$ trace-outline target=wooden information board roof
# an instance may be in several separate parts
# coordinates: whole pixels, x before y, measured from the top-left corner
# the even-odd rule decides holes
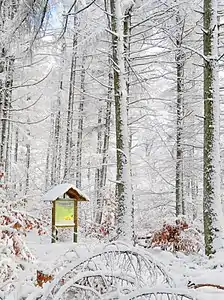
[[[59,197],[60,199],[64,198],[64,195],[68,196],[64,199],[74,199],[78,201],[89,201],[89,199],[86,195],[73,185],[68,183],[64,183],[55,186],[48,191],[42,198],[43,201],[54,201],[58,199]]]

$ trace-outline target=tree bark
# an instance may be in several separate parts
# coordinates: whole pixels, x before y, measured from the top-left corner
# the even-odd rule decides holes
[[[30,181],[30,167],[31,153],[30,136],[30,131],[31,130],[27,129],[27,135],[26,139],[27,137],[26,148],[26,171],[25,188],[25,195],[27,195],[29,189]],[[29,121],[29,118],[28,119]]]
[[[81,169],[82,165],[82,152],[83,132],[83,123],[84,121],[83,116],[84,108],[84,104],[85,94],[84,96],[85,90],[85,56],[83,55],[81,71],[81,90],[80,101],[78,111],[79,115],[78,120],[78,127],[77,144],[77,148],[76,167],[76,185],[80,190],[82,183]]]
[[[6,56],[5,50],[3,48],[2,53],[2,64],[1,64],[3,75],[4,73],[4,78],[1,82],[1,92],[0,99],[1,103],[0,105],[1,113],[0,111],[1,121],[1,134],[0,157],[0,161],[4,164],[5,178],[6,182],[9,178],[9,174],[10,166],[11,162],[9,154],[9,144],[11,135],[10,112],[12,96],[13,75],[14,71],[14,62],[15,60],[13,56]]]
[[[51,172],[51,185],[59,184],[61,181],[61,163],[62,141],[62,132],[61,134],[62,128],[61,112],[62,98],[63,85],[64,77],[63,79],[64,69],[64,58],[66,45],[64,41],[63,41],[62,45],[61,56],[62,57],[60,62],[59,71],[60,75],[59,84],[56,103],[53,107],[53,118],[52,123],[53,129],[52,146],[51,144],[52,150],[51,148],[52,153]]]
[[[108,153],[109,147],[111,124],[112,102],[112,75],[111,71],[109,71],[108,84],[108,94],[106,106],[105,119],[104,117],[105,123],[105,127],[103,140],[102,151],[102,165],[99,176],[99,194],[97,200],[96,212],[96,216],[95,220],[99,225],[102,221],[103,211],[104,198],[103,191],[106,185],[107,173]]]
[[[69,179],[74,176],[73,160],[73,155],[72,154],[74,151],[74,149],[72,131],[74,126],[73,123],[74,98],[74,90],[76,77],[76,73],[77,51],[77,16],[74,16],[74,26],[73,30],[75,31],[73,35],[72,55],[71,62],[70,78],[69,83],[69,97],[68,102],[67,121],[66,134],[65,155],[64,177],[65,181]]]
[[[108,154],[110,137],[111,122],[112,104],[112,86],[113,78],[111,64],[111,53],[109,53],[108,60],[109,69],[108,74],[108,91],[107,96],[106,107],[104,115],[105,126],[103,139],[102,150],[102,166],[100,170],[99,179],[99,192],[97,197],[96,206],[96,210],[95,219],[96,223],[100,224],[102,221],[104,202],[104,198],[103,191],[106,185],[107,173]],[[109,16],[109,11],[108,2],[105,0],[104,3],[105,10],[107,13],[107,17],[108,29],[111,30],[111,20]]]
[[[117,223],[117,232],[118,238],[122,238],[131,241],[133,238],[133,229],[132,206],[132,189],[131,185],[130,162],[129,136],[128,127],[128,110],[127,87],[125,75],[125,64],[124,33],[124,17],[122,13],[121,3],[120,0],[111,0],[111,12],[112,16],[111,20],[112,32],[113,65],[114,73],[114,87],[116,126],[116,137],[117,159],[116,193],[116,198],[118,202]]]
[[[177,113],[177,121],[176,144],[176,216],[180,215],[185,214],[184,191],[184,182],[183,184],[184,175],[183,173],[184,169],[183,162],[184,164],[183,151],[183,147],[184,141],[183,143],[184,117],[184,74],[185,54],[182,47],[182,39],[184,23],[181,17],[180,9],[181,8],[177,7],[176,18],[176,53],[175,57],[176,65],[176,75],[177,81],[176,85],[177,97],[177,107],[176,105]]]
[[[220,119],[220,107],[219,84],[218,42],[218,28],[217,7],[218,5],[216,0],[204,0],[204,37],[204,55],[205,59],[204,64],[204,174],[204,186],[203,205],[204,225],[205,247],[206,255],[214,254],[219,248],[223,248],[223,236],[220,215],[222,211],[220,197],[220,139],[219,135]]]
[[[97,166],[95,173],[95,190],[96,208],[96,222],[100,224],[101,223],[102,209],[102,202],[101,185],[100,187],[101,179],[101,168],[100,166],[101,165]],[[97,144],[97,155],[100,156],[102,152],[102,128],[101,130],[102,122],[102,107],[100,107],[98,111],[98,121]]]

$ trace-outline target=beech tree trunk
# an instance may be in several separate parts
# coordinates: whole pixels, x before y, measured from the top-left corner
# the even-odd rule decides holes
[[[78,119],[78,123],[77,142],[77,148],[76,167],[76,184],[77,188],[81,188],[82,182],[81,170],[82,166],[82,152],[83,132],[83,124],[84,120],[83,116],[84,108],[84,104],[85,94],[84,96],[85,90],[85,57],[84,55],[82,60],[81,75],[81,90],[80,101],[78,111],[79,116]]]
[[[117,163],[116,190],[116,198],[118,202],[117,223],[117,230],[118,238],[122,238],[131,241],[133,238],[133,234],[132,195],[130,164],[129,134],[128,129],[128,102],[127,83],[125,75],[125,58],[124,35],[124,17],[122,13],[122,9],[120,0],[110,0],[111,8],[111,12],[112,16],[111,20],[112,34],[113,63],[114,75],[114,86],[116,133]]]
[[[95,187],[96,211],[96,221],[97,223],[101,223],[101,222],[98,211],[99,211],[102,216],[102,206],[101,208],[102,199],[100,183],[101,171],[101,167],[100,165],[96,167],[95,174]],[[97,143],[97,155],[100,156],[102,152],[102,127],[101,129],[102,121],[102,108],[101,106],[98,110],[98,122]]]
[[[112,85],[113,81],[111,57],[111,52],[108,57],[109,72],[108,73],[108,91],[107,96],[106,107],[104,115],[104,122],[105,126],[103,135],[102,148],[102,166],[100,170],[99,177],[99,187],[98,185],[99,191],[96,199],[96,209],[95,220],[99,225],[102,221],[103,212],[104,200],[104,195],[103,191],[106,185],[107,173],[108,154],[110,137],[111,116],[112,110]],[[109,9],[108,5],[108,2],[105,0],[104,2],[105,10],[107,13],[107,17],[108,29],[112,31],[111,24],[111,20],[109,16],[110,7]]]
[[[184,79],[184,75],[185,54],[182,47],[182,39],[184,28],[184,21],[181,15],[180,7],[178,6],[179,2],[176,0],[175,3],[177,4],[176,19],[176,53],[175,57],[176,65],[176,85],[177,99],[176,110],[177,121],[176,138],[176,217],[185,213],[184,196],[184,185],[183,181],[184,177],[183,170],[184,172],[183,159],[183,134],[184,126],[183,122],[184,116],[184,94],[185,90]]]
[[[74,28],[73,41],[72,50],[71,67],[70,71],[69,90],[68,108],[67,115],[66,139],[65,150],[65,157],[64,176],[64,180],[66,181],[70,179],[71,177],[74,178],[75,171],[74,170],[73,164],[74,162],[74,158],[73,154],[75,150],[74,147],[74,143],[73,138],[72,131],[74,127],[73,123],[74,107],[74,91],[76,76],[77,53],[77,16],[74,16]]]
[[[0,83],[0,109],[1,135],[0,140],[1,138],[0,151],[0,161],[4,166],[5,180],[9,180],[9,173],[10,165],[11,161],[9,155],[9,144],[11,135],[10,112],[12,96],[13,75],[14,71],[14,63],[15,59],[11,56],[7,56],[4,49],[2,49],[2,56],[0,70],[3,74],[3,78]]]
[[[99,171],[99,185],[98,187],[99,191],[97,195],[96,216],[95,220],[99,225],[102,221],[103,209],[104,200],[103,191],[106,185],[107,171],[108,155],[110,136],[111,123],[112,101],[112,75],[111,71],[109,71],[108,84],[108,95],[107,99],[105,115],[104,119],[105,125],[102,149],[101,154],[102,152],[102,166],[100,170]]]
[[[64,77],[63,79],[64,67],[64,58],[65,50],[66,46],[64,41],[62,44],[61,55],[61,59],[59,69],[60,76],[57,97],[56,102],[53,106],[53,124],[52,122],[53,130],[53,137],[51,137],[52,141],[51,148],[52,153],[51,172],[51,185],[59,184],[61,181],[61,164],[62,156],[61,158],[62,148],[62,132],[61,134],[62,128],[61,112],[62,98],[63,85]]]
[[[204,0],[204,55],[205,59],[204,64],[204,173],[204,190],[203,203],[204,225],[205,247],[206,255],[213,255],[218,249],[223,248],[223,230],[220,219],[224,217],[221,214],[222,210],[220,196],[220,138],[219,134],[220,120],[220,107],[219,84],[218,40],[218,19],[217,15],[218,5],[218,0]]]
[[[30,136],[30,131],[31,130],[27,129],[27,135],[26,139],[27,137],[26,148],[26,171],[25,188],[25,195],[27,195],[29,189],[30,181],[30,165],[31,153]]]

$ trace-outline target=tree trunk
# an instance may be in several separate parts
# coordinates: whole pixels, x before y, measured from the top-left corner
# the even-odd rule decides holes
[[[54,152],[53,158],[53,162],[54,184],[59,184],[61,181],[61,159],[62,143],[61,130],[62,125],[61,116],[61,95],[63,83],[63,78],[61,78],[60,82],[59,93],[57,97],[56,110],[57,110],[56,113],[54,127],[54,145],[53,154]]]
[[[121,3],[120,0],[110,0],[112,17],[111,21],[112,31],[112,39],[114,78],[114,87],[116,126],[116,137],[117,159],[116,193],[116,198],[118,202],[117,223],[117,231],[118,237],[131,241],[133,238],[133,229],[132,206],[132,189],[131,185],[130,162],[129,136],[128,129],[128,110],[127,87],[125,75],[125,64],[124,33],[124,19],[122,13]]]
[[[51,106],[51,126],[48,144],[47,156],[46,165],[46,172],[45,189],[47,190],[49,187],[54,185],[54,179],[55,177],[53,165],[53,159],[54,155],[53,151],[54,147],[54,129],[55,119],[54,104],[53,102],[55,101],[52,101]],[[49,179],[48,176],[48,172],[49,174]]]
[[[60,77],[56,105],[53,105],[53,124],[52,122],[53,130],[53,134],[52,147],[51,151],[52,151],[51,173],[51,185],[59,184],[61,181],[61,163],[62,141],[62,137],[61,132],[62,128],[61,113],[62,95],[63,87],[64,62],[65,46],[66,48],[65,42],[64,41],[62,44],[61,58],[59,70]]]
[[[108,86],[109,86],[108,90],[108,94],[106,107],[105,120],[105,128],[103,144],[102,153],[103,157],[102,158],[101,180],[101,181],[100,185],[101,189],[106,185],[107,172],[108,154],[110,137],[110,133],[112,106],[112,75],[111,71],[109,71]]]
[[[205,58],[204,65],[204,189],[203,204],[204,224],[205,246],[206,255],[214,254],[218,249],[223,247],[223,239],[220,215],[222,211],[220,197],[220,146],[219,127],[220,113],[219,80],[218,49],[218,35],[217,0],[204,0],[204,54]]]
[[[102,215],[102,199],[100,182],[101,180],[101,167],[99,166],[97,166],[95,173],[95,187],[96,211],[96,221],[97,223],[101,223],[101,219],[98,214]],[[97,142],[97,153],[98,157],[101,155],[102,151],[102,128],[101,130],[102,122],[102,107],[100,107],[98,111],[98,123]]]
[[[50,160],[51,146],[50,148],[51,143],[49,141],[48,146],[46,159],[45,174],[45,184],[44,188],[46,192],[49,189],[50,185],[49,175],[50,169]]]
[[[27,129],[27,135],[26,139],[27,137],[26,148],[26,172],[25,189],[25,195],[27,195],[29,189],[30,179],[30,165],[31,153],[30,136],[30,131],[31,130]],[[29,121],[29,118],[28,119]]]
[[[95,220],[99,225],[102,221],[103,209],[104,199],[103,190],[106,185],[107,172],[108,156],[109,145],[110,137],[111,115],[112,105],[112,75],[111,71],[109,71],[108,84],[108,94],[106,106],[105,118],[105,127],[103,140],[102,151],[102,165],[99,176],[99,194],[97,200],[96,212],[96,216]]]
[[[1,105],[0,105],[2,110],[1,115],[2,119],[1,120],[1,138],[0,157],[0,161],[4,164],[5,178],[6,182],[9,178],[9,173],[10,166],[9,147],[9,142],[11,134],[10,130],[11,126],[9,118],[10,118],[10,111],[12,95],[13,76],[14,70],[14,57],[6,57],[5,54],[4,49],[3,51],[4,55],[3,56],[4,61],[2,65],[5,79],[3,81],[1,85]]]
[[[76,75],[77,50],[77,16],[74,16],[74,30],[75,32],[73,36],[72,56],[71,63],[70,77],[69,86],[69,97],[68,102],[67,121],[66,134],[65,155],[64,180],[66,181],[70,179],[70,177],[74,177],[74,169],[72,165],[73,165],[73,157],[72,153],[74,152],[73,137],[72,138],[73,122],[74,98],[74,91]]]
[[[192,146],[191,150],[190,150],[192,162],[191,163],[192,168],[191,171],[192,173],[190,177],[191,198],[192,204],[192,215],[194,221],[197,217],[197,200],[198,192],[197,179],[195,173],[194,175],[195,161],[195,155],[194,146]]]
[[[76,167],[76,186],[77,188],[81,188],[81,183],[82,185],[81,178],[82,156],[82,149],[83,129],[83,116],[84,106],[84,102],[85,94],[84,96],[85,90],[85,56],[83,56],[81,71],[81,90],[80,101],[78,111],[79,115],[78,124],[78,129],[77,144],[77,148]]]
[[[176,85],[177,93],[177,121],[176,144],[176,217],[185,213],[184,197],[183,184],[183,152],[183,133],[184,103],[184,74],[185,54],[182,47],[182,39],[184,23],[181,17],[180,7],[177,7],[176,18],[176,56],[175,54],[177,83]]]
[[[107,173],[108,153],[109,148],[110,132],[111,121],[112,105],[112,84],[113,78],[111,64],[111,54],[109,54],[108,59],[109,70],[108,75],[108,91],[107,96],[106,107],[104,115],[105,115],[104,119],[105,125],[103,141],[102,150],[102,166],[100,170],[99,179],[99,193],[97,198],[95,219],[96,223],[100,224],[102,221],[103,212],[104,198],[103,189],[105,188],[106,184]],[[109,15],[109,11],[108,2],[105,0],[104,3],[105,10],[107,13],[107,17],[108,29],[111,30],[111,21]]]
[[[15,139],[14,154],[14,163],[17,164],[18,160],[18,156],[19,140],[19,131],[17,126],[16,128],[15,135]]]

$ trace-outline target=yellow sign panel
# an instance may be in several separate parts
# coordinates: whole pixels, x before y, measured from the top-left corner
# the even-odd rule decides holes
[[[55,205],[55,225],[58,226],[74,226],[74,200],[69,200],[65,199],[67,200],[56,200]]]

